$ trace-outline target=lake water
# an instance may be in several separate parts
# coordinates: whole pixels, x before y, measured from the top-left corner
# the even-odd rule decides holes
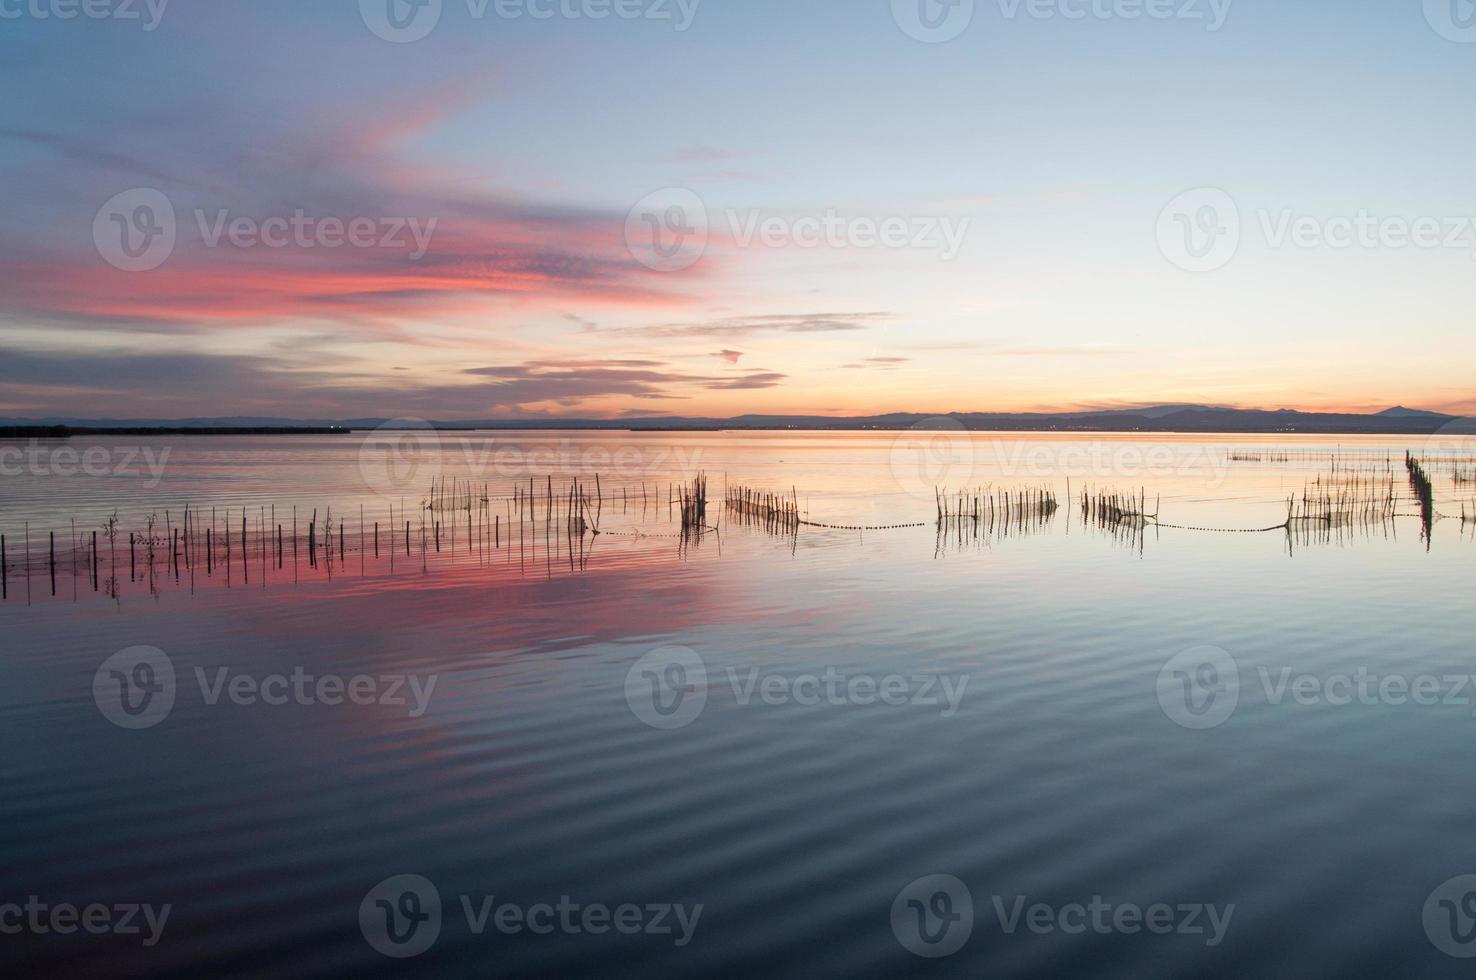
[[[1473,486],[1456,480],[1476,445],[1438,439],[947,433],[419,433],[294,437],[103,438],[8,446],[0,507],[8,561],[0,621],[0,732],[6,755],[0,809],[0,958],[11,975],[138,976],[1224,976],[1466,976],[1476,941],[1476,772],[1466,754],[1476,730]],[[1060,509],[937,524],[936,487],[1054,492]],[[805,521],[797,529],[744,522],[724,507],[724,491],[741,485],[782,494]],[[1364,509],[1343,523],[1272,531],[1312,481]],[[1134,497],[1157,522],[1084,520],[1078,498],[1088,489]],[[709,480],[706,532],[683,537],[677,487],[701,470]],[[1426,457],[1440,517],[1426,534],[1405,465],[1406,449]],[[425,509],[433,477],[463,487],[462,508]],[[588,493],[584,533],[570,532],[571,480]],[[56,911],[91,910],[96,934]]]

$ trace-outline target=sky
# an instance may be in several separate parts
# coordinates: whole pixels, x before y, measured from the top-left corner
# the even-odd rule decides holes
[[[1372,412],[1396,405],[1476,413],[1476,213],[1470,95],[1476,75],[1476,5],[1464,0],[400,0],[0,0],[0,417],[618,417],[1056,410],[1187,402],[1245,407]]]

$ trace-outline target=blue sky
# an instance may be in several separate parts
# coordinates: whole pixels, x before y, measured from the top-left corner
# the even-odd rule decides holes
[[[1475,236],[1469,93],[1476,65],[1476,26],[1464,28],[1465,0],[1221,1],[1222,26],[1208,30],[1209,0],[1151,0],[1154,8],[1201,19],[1127,17],[1146,0],[980,0],[957,38],[932,44],[908,36],[890,0],[701,0],[683,31],[676,1],[628,0],[656,17],[590,19],[601,0],[559,0],[580,15],[511,19],[446,0],[430,35],[408,44],[379,38],[357,0],[312,3],[171,0],[151,31],[143,19],[37,17],[67,0],[0,0],[0,141],[9,207],[0,216],[0,349],[0,415],[364,414],[429,416],[810,413],[1049,408],[1184,400],[1267,407],[1376,409],[1398,402],[1469,412]],[[652,199],[666,215],[673,192],[699,204],[709,235],[679,268],[655,267],[631,231]],[[107,236],[139,215],[137,191],[162,193],[176,226],[166,258],[149,270],[118,269]],[[1210,222],[1223,249],[1204,261],[1182,254],[1173,237],[1202,218],[1210,190],[1233,207]],[[250,232],[302,214],[308,236],[277,248]],[[337,245],[331,222],[373,221],[374,245]],[[407,218],[435,226],[423,255],[388,233]],[[1440,244],[1400,245],[1400,227],[1435,220]],[[1340,224],[1367,216],[1369,240],[1333,248]],[[877,247],[867,229],[901,221],[907,242]],[[235,242],[209,238],[210,223],[240,219],[250,227]],[[1279,238],[1278,226],[1307,222],[1308,246]],[[805,231],[828,219],[840,236],[806,245]],[[746,222],[775,230],[766,241],[739,240]]]

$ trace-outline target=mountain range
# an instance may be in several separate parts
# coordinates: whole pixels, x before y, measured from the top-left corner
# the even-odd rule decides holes
[[[217,429],[330,428],[353,429],[437,427],[441,429],[608,430],[656,431],[671,430],[770,430],[795,429],[840,431],[930,429],[1026,431],[1228,433],[1427,434],[1443,431],[1476,435],[1476,419],[1397,406],[1374,414],[1318,413],[1284,409],[1272,411],[1180,404],[1051,413],[893,413],[873,416],[841,417],[798,415],[746,415],[730,418],[648,417],[607,420],[536,417],[529,418],[431,421],[380,418],[300,419],[243,416],[177,419],[93,419],[66,417],[0,419],[0,427],[19,429],[30,427],[65,427],[69,429]]]

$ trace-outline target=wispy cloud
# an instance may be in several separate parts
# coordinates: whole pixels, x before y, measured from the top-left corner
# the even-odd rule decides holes
[[[702,144],[697,144],[681,148],[673,156],[673,160],[677,162],[690,163],[712,163],[728,161],[737,158],[741,155],[734,151]]]
[[[859,312],[855,313],[801,313],[769,314],[698,322],[668,323],[628,329],[620,332],[654,338],[712,338],[739,337],[768,332],[801,334],[861,331],[893,319],[894,314],[883,312]]]
[[[467,369],[465,374],[494,380],[487,392],[499,405],[518,406],[549,401],[565,405],[600,396],[619,395],[640,399],[674,399],[691,397],[691,390],[750,390],[776,387],[785,380],[786,374],[770,371],[752,371],[731,375],[703,375],[669,369],[660,362],[640,361],[558,361],[536,360],[517,364],[498,365]]]
[[[625,246],[625,213],[469,192],[405,157],[404,142],[432,129],[468,99],[437,88],[357,118],[353,115],[278,129],[226,125],[200,110],[186,123],[168,116],[141,118],[129,133],[92,134],[36,127],[0,129],[0,145],[10,145],[21,161],[7,177],[42,201],[0,216],[0,310],[73,319],[172,323],[177,331],[296,317],[357,321],[473,313],[499,297],[550,305],[573,298],[588,304],[657,308],[682,302],[674,281],[636,263]],[[114,192],[141,185],[163,192],[172,207],[178,237],[164,265],[147,272],[124,272],[105,263],[94,245],[92,215]],[[299,215],[314,223],[375,222],[372,246],[292,241],[283,247],[236,244],[223,232],[231,221],[295,220]],[[94,201],[77,191],[96,187]]]

